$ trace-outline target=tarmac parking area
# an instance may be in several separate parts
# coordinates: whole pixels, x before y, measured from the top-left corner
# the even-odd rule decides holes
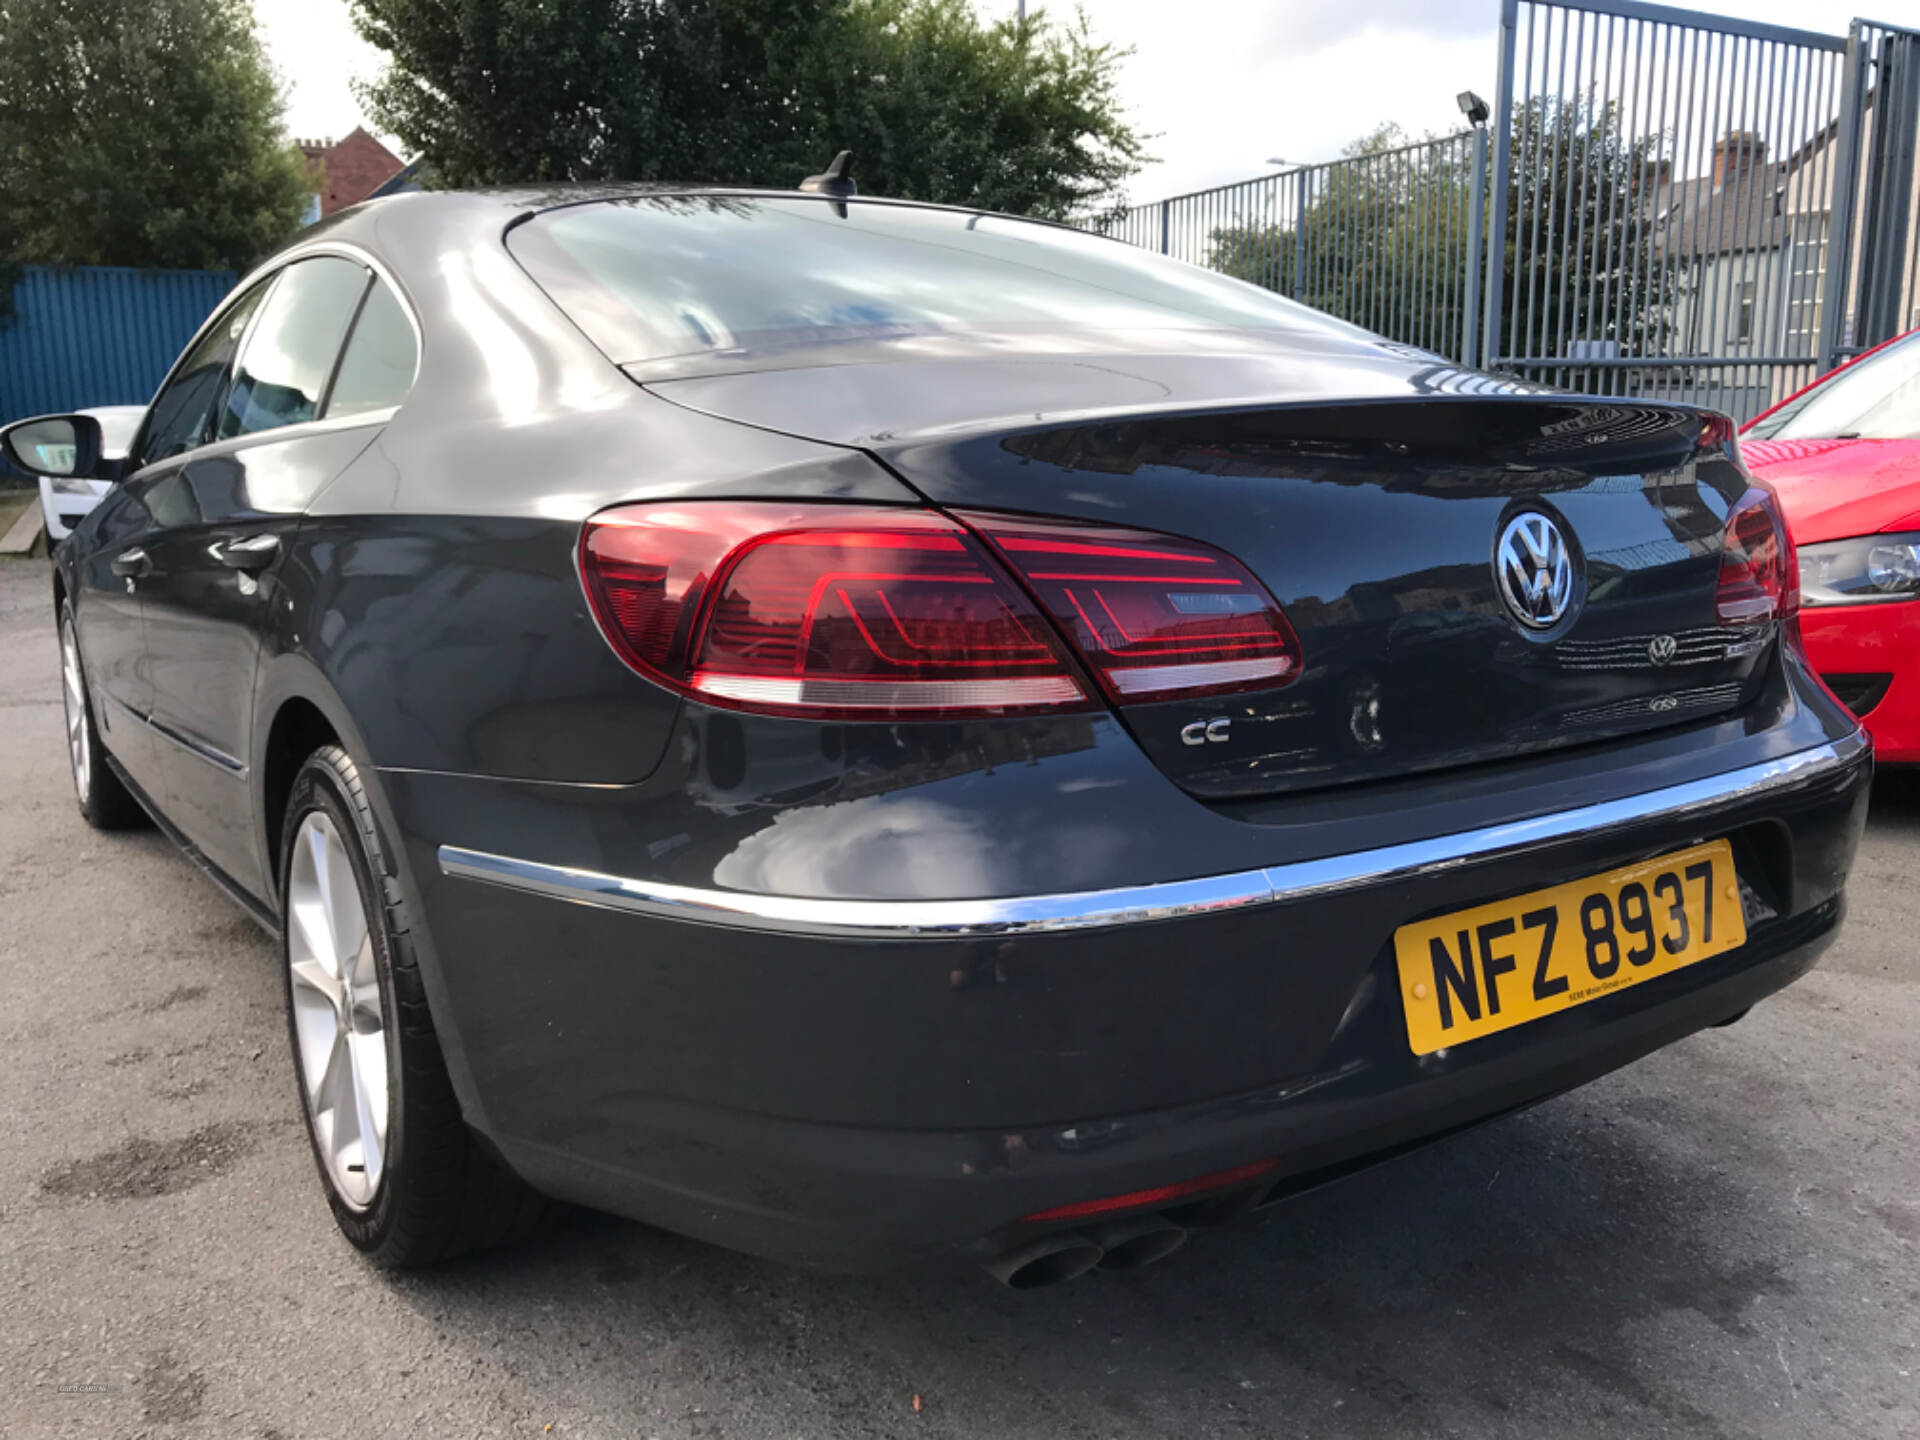
[[[968,1273],[845,1279],[802,1274],[608,1218],[565,1211],[530,1245],[447,1270],[392,1279],[364,1266],[331,1229],[295,1108],[274,946],[156,833],[94,834],[76,816],[66,767],[57,657],[44,561],[0,564],[0,1043],[9,1061],[0,1118],[0,1427],[9,1436],[418,1436],[790,1437],[1515,1436],[1894,1437],[1920,1430],[1920,778],[1881,777],[1843,936],[1814,973],[1731,1028],[1703,1033],[1578,1092],[1213,1233],[1149,1269],[1018,1295]]]

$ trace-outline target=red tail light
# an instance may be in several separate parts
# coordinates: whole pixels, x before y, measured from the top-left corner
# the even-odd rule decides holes
[[[579,560],[583,583],[600,627],[617,652],[642,674],[717,704],[831,718],[927,718],[964,713],[1012,714],[1085,707],[1089,699],[1043,616],[966,528],[932,513],[871,507],[761,503],[693,502],[627,506],[592,517],[584,529]]]
[[[1007,562],[1018,572],[1118,703],[1275,689],[1296,679],[1302,663],[1299,641],[1280,606],[1253,575],[1230,556],[1198,542],[1139,531],[996,515],[968,514],[967,523],[988,536]]]
[[[1699,450],[1721,450],[1736,463],[1745,465],[1741,457],[1737,426],[1729,416],[1716,412],[1707,412],[1702,415],[1701,430],[1695,447]]]
[[[1755,484],[1733,506],[1726,523],[1716,603],[1718,618],[1723,625],[1749,625],[1771,620],[1789,620],[1798,613],[1800,584],[1796,552],[1772,491]]]

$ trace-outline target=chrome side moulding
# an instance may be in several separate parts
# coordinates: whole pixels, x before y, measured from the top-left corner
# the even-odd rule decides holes
[[[236,779],[246,779],[250,770],[247,763],[168,725],[145,712],[140,711],[116,696],[108,695],[107,699],[136,724],[148,729],[190,754]]]
[[[1871,745],[1863,730],[1840,740],[1700,780],[1504,824],[1335,856],[1204,878],[1084,892],[998,898],[915,901],[815,899],[686,887],[534,862],[442,844],[437,853],[442,874],[570,901],[670,918],[787,932],[874,938],[955,937],[1059,931],[1133,924],[1285,902],[1482,862],[1574,835],[1703,813],[1851,767]]]
[[[249,771],[246,763],[149,715],[144,720],[150,730],[168,740],[183,750],[234,778],[245,779]]]

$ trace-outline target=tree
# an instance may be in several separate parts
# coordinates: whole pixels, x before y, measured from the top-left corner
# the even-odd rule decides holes
[[[301,156],[280,137],[281,97],[254,33],[252,14],[245,0],[0,0],[0,257],[13,263],[243,269],[294,231],[314,185]]]
[[[435,183],[468,184],[616,179],[708,182],[789,187],[844,147],[855,150],[857,181],[869,193],[1068,218],[1112,205],[1123,182],[1145,162],[1144,139],[1126,121],[1116,96],[1120,51],[1094,40],[1083,19],[1061,29],[1038,15],[983,24],[967,0],[573,0],[354,0],[355,25],[392,60],[388,72],[362,92],[376,122],[422,156]]]
[[[1671,136],[1660,132],[1627,137],[1615,101],[1564,100],[1550,95],[1533,97],[1514,118],[1508,197],[1509,221],[1502,248],[1505,305],[1492,344],[1500,354],[1557,356],[1566,340],[1616,342],[1622,356],[1658,355],[1668,346],[1674,300],[1679,296],[1678,259],[1658,233],[1659,198],[1666,172],[1661,161]]]
[[[1293,223],[1241,221],[1214,228],[1207,236],[1209,265],[1414,345],[1457,352],[1461,339],[1471,151],[1435,138],[1415,142],[1390,123],[1347,145],[1336,163],[1278,181]]]

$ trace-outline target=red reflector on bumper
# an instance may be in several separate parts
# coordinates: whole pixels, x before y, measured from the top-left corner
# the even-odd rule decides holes
[[[1055,1207],[1026,1216],[1021,1223],[1044,1223],[1086,1218],[1122,1210],[1157,1207],[1209,1191],[1255,1180],[1278,1169],[1279,1159],[1268,1159],[1155,1188]]]

